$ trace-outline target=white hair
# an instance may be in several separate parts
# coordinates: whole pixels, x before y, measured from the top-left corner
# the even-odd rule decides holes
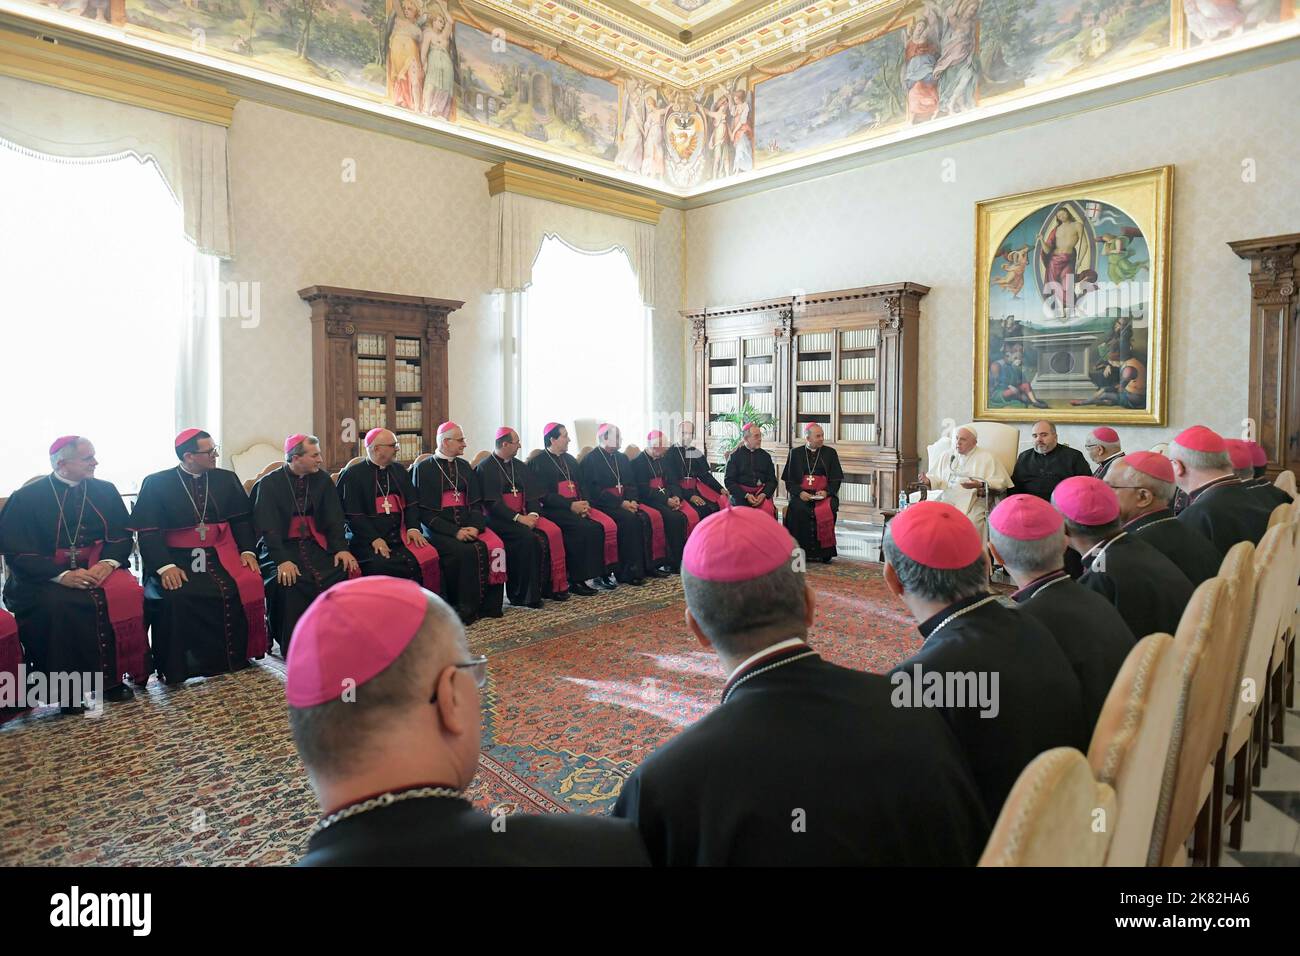
[[[1205,452],[1188,449],[1175,441],[1171,441],[1168,448],[1167,455],[1171,460],[1177,460],[1183,463],[1187,468],[1198,471],[1231,471],[1232,467],[1230,457],[1227,451],[1217,452]]]
[[[76,456],[79,445],[85,441],[85,438],[78,436],[60,448],[49,457],[52,470],[57,471],[59,463]]]

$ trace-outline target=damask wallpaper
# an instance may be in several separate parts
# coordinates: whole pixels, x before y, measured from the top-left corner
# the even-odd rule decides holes
[[[1300,82],[1300,63],[1293,62],[863,167],[848,172],[687,212],[690,268],[687,298],[692,309],[786,294],[796,289],[829,290],[899,280],[917,281],[933,288],[922,304],[919,412],[921,442],[933,441],[944,418],[966,421],[972,413],[974,212],[978,200],[1170,164],[1174,165],[1169,426],[1119,429],[1126,446],[1145,448],[1196,422],[1236,435],[1247,409],[1249,267],[1226,246],[1228,241],[1294,232],[1300,226],[1300,198],[1293,164],[1300,140],[1296,125],[1269,120],[1289,114],[1292,92]],[[1062,439],[1080,447],[1086,427],[1062,428]]]

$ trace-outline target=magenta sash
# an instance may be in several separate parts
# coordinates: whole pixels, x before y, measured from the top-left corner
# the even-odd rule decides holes
[[[143,617],[143,590],[132,574],[124,568],[118,568],[111,573],[101,586],[104,593],[109,619],[115,633],[118,674],[107,675],[114,684],[123,674],[130,674],[134,682],[142,684],[148,680],[146,665],[148,647]],[[89,568],[99,562],[104,542],[99,539],[90,548],[78,552],[78,567]],[[55,551],[54,560],[56,565],[68,566],[69,549],[60,548]]]
[[[467,495],[463,495],[458,490],[448,491],[443,490],[441,500],[441,506],[443,509],[464,507],[468,507]]]
[[[505,560],[504,542],[490,529],[485,528],[479,531],[477,539],[487,547],[489,556],[489,570],[488,581],[489,585],[504,584],[507,578],[507,573],[504,568]],[[497,562],[492,557],[497,554],[501,554],[501,562],[503,566],[501,570],[496,569]]]
[[[770,496],[767,496],[759,507],[759,508],[775,519],[777,517],[774,505]],[[757,494],[763,491],[763,486],[749,486],[741,485],[742,490],[749,494]]]
[[[439,556],[435,547],[431,544],[421,547],[410,546],[407,537],[407,528],[405,522],[405,498],[399,494],[390,494],[386,496],[381,495],[376,497],[376,515],[390,516],[394,512],[400,516],[401,540],[418,563],[422,586],[435,593],[441,593],[441,576]],[[389,503],[390,511],[384,512],[385,500]]]
[[[655,509],[643,503],[637,503],[638,510],[649,518],[651,529],[651,555],[653,561],[660,561],[667,557],[666,538],[662,515]],[[616,486],[612,486],[603,490],[615,497],[622,499],[624,493]]]
[[[209,531],[217,532],[212,542],[201,540],[198,532],[192,528],[165,531],[164,540],[168,547],[189,549],[213,547],[216,551],[219,563],[235,582],[247,622],[248,634],[246,653],[248,658],[263,658],[269,649],[265,612],[264,586],[260,572],[251,571],[243,563],[227,521],[207,525]]]
[[[699,515],[688,501],[682,500],[679,508],[687,519],[687,538],[699,520]],[[650,488],[664,490],[664,478],[655,477],[650,480]],[[684,479],[690,482],[690,486],[683,485],[683,487],[694,487],[696,479]]]
[[[813,503],[813,512],[815,520],[818,545],[822,548],[832,548],[836,546],[835,527],[835,518],[829,496]],[[800,487],[811,493],[826,490],[828,486],[828,478],[824,475],[806,475]]]
[[[727,495],[716,491],[696,478],[686,478],[681,481],[681,488],[695,491],[702,498],[720,510],[732,507]]]
[[[324,550],[328,553],[328,547],[326,539],[316,526],[312,515],[303,516],[299,515],[291,518],[288,538],[292,540],[310,537]],[[355,570],[349,571],[347,576],[351,579],[361,576],[359,567]]]
[[[567,566],[561,529],[548,519],[539,517],[533,529],[541,532],[547,537],[550,553],[550,567],[552,592],[557,594],[568,590]],[[502,497],[505,504],[520,515],[525,513],[526,502],[523,493],[503,493]]]
[[[23,661],[23,651],[18,636],[16,620],[13,615],[0,609],[0,674],[10,674],[13,680],[14,688],[18,687],[19,668]]]
[[[601,525],[605,535],[604,554],[604,562],[606,566],[612,566],[618,564],[617,526],[611,518],[594,507],[590,507],[586,516]],[[569,481],[560,481],[557,485],[557,493],[568,500],[577,500],[577,494],[576,483]]]

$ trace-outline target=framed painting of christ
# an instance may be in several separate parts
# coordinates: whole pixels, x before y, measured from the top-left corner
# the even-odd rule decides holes
[[[1173,166],[1167,166],[979,202],[976,207],[974,406],[976,419],[1009,422],[1031,422],[1046,417],[1058,422],[1165,425],[1167,413],[1168,308]]]

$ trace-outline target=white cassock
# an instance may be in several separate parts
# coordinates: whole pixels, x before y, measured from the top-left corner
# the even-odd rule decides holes
[[[978,489],[961,488],[962,481],[983,480],[991,491],[1005,490],[1011,483],[1009,474],[991,452],[977,446],[964,456],[953,450],[941,455],[937,468],[926,475],[933,490],[942,492],[942,500],[966,514],[984,538],[986,534],[986,522],[988,510],[988,498],[979,496]]]

